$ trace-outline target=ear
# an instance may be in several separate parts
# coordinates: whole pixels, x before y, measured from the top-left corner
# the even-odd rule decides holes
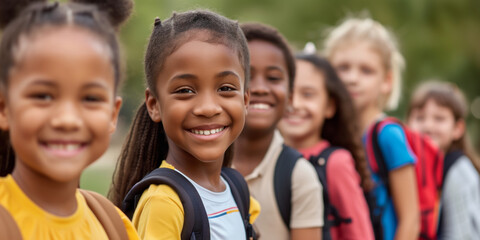
[[[454,140],[458,140],[465,134],[466,124],[464,120],[463,119],[459,119],[461,120],[456,121],[453,131],[453,138]]]
[[[250,89],[247,89],[247,91],[245,91],[244,96],[245,111],[245,115],[249,114],[248,113],[248,109],[250,98]]]
[[[153,120],[151,121],[157,122],[157,123],[161,121],[161,112],[160,105],[157,99],[153,94],[149,88],[147,88],[145,92],[145,100],[147,109],[151,119]]]
[[[384,96],[388,96],[391,94],[393,87],[393,75],[392,71],[387,71],[385,75],[385,78],[383,82],[382,80],[381,87],[381,92]]]
[[[121,108],[121,107],[123,101],[121,97],[117,96],[115,99],[114,107],[112,115],[112,119],[110,129],[110,133],[116,132],[115,131],[117,126],[119,113]]]
[[[6,99],[5,95],[2,93],[0,93],[0,129],[6,131],[7,131],[9,127],[8,120],[8,115]]]
[[[336,102],[330,97],[329,97],[325,111],[325,118],[328,119],[332,118],[335,114],[337,110]]]

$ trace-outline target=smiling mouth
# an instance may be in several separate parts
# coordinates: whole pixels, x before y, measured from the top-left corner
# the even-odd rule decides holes
[[[249,107],[250,109],[259,110],[267,110],[271,108],[272,107],[268,104],[262,103],[252,103],[254,104],[250,104]]]
[[[47,144],[46,147],[51,149],[54,150],[72,151],[80,149],[82,145],[80,144]]]
[[[52,143],[46,142],[42,142],[41,144],[46,151],[55,156],[64,157],[70,157],[74,156],[79,153],[85,148],[86,144],[84,143],[60,143],[56,142]]]
[[[190,131],[195,134],[200,135],[208,136],[214,134],[221,132],[226,128],[224,127],[220,127],[222,128],[218,128],[206,130],[201,130],[191,129]]]

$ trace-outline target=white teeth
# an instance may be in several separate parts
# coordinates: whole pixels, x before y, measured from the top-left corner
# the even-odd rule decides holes
[[[220,132],[224,130],[224,127],[222,127],[220,128],[208,130],[196,130],[192,129],[191,132],[193,132],[195,134],[200,135],[204,135],[206,136]]]
[[[257,103],[253,104],[250,104],[250,108],[255,109],[265,110],[270,109],[270,105],[262,103]]]
[[[79,149],[82,146],[79,144],[48,144],[47,147],[54,150],[62,150],[71,151]]]

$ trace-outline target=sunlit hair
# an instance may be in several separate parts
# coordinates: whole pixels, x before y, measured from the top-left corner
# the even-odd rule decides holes
[[[348,44],[359,42],[366,42],[380,54],[384,66],[387,73],[390,72],[392,77],[392,90],[388,96],[386,96],[385,101],[382,106],[385,110],[395,110],[398,106],[400,98],[402,86],[402,79],[401,75],[405,66],[405,62],[403,56],[399,51],[396,39],[393,34],[382,25],[380,23],[369,18],[347,18],[338,26],[328,31],[328,35],[324,44],[324,53],[330,61],[336,50]]]
[[[422,109],[428,101],[432,100],[437,104],[450,110],[454,117],[455,122],[462,121],[466,121],[469,112],[468,109],[468,103],[462,91],[455,85],[451,83],[433,80],[422,83],[418,86],[411,97],[407,112],[407,118],[411,115],[412,111],[418,109]],[[458,139],[453,141],[448,148],[447,152],[458,150],[463,151],[466,156],[469,157],[476,169],[480,174],[480,166],[479,159],[476,155],[471,146],[471,144],[466,130],[463,135]]]

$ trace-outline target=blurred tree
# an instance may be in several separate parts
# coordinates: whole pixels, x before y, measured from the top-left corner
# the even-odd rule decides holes
[[[302,0],[289,1],[285,0],[265,0],[261,1],[247,0],[240,1],[212,0],[136,0],[135,12],[132,18],[122,31],[121,37],[126,51],[128,75],[123,88],[124,104],[121,114],[124,121],[129,122],[136,108],[143,99],[144,93],[143,54],[153,23],[154,17],[158,16],[162,19],[168,18],[173,11],[183,11],[198,8],[208,8],[240,22],[257,21],[269,24],[279,29],[290,41],[294,49],[301,49],[307,41],[315,42],[320,49],[323,38],[323,32],[328,28],[336,25],[349,14],[360,15],[367,13],[376,20],[389,27],[397,36],[408,66],[404,75],[404,98],[398,110],[391,114],[402,118],[411,91],[420,81],[431,78],[438,78],[454,82],[463,89],[470,101],[480,96],[480,0],[426,0],[422,1],[414,0],[338,0],[334,1]],[[470,132],[477,143],[477,152],[480,148],[480,120],[469,117]]]

